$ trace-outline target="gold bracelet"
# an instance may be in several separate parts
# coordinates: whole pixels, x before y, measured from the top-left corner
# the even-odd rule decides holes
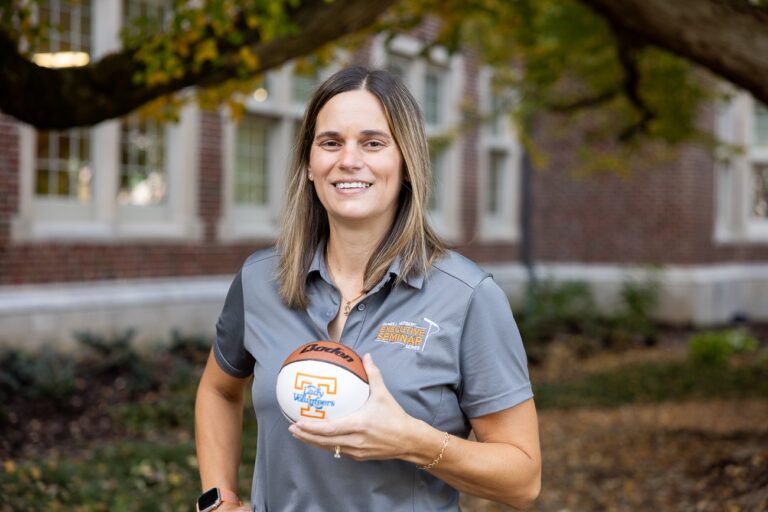
[[[446,431],[444,435],[442,446],[440,451],[436,458],[430,463],[426,465],[422,466],[418,466],[418,469],[423,470],[428,470],[434,467],[442,460],[445,450],[450,438],[450,434]]]

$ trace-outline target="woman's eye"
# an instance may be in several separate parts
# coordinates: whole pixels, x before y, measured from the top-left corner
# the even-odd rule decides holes
[[[385,145],[383,142],[375,140],[371,140],[373,141],[368,141],[367,144],[369,147],[376,148],[376,149],[384,147]]]
[[[341,146],[340,145],[337,141],[330,140],[326,140],[328,141],[323,141],[319,144],[321,147],[333,149]]]

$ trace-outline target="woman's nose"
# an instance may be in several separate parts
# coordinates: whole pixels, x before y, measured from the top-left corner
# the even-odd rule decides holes
[[[355,143],[348,143],[350,144],[345,144],[342,150],[340,161],[340,167],[344,170],[356,170],[362,167],[362,154],[359,145]]]

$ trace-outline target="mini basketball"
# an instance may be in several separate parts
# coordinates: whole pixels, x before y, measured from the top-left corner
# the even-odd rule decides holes
[[[361,357],[350,348],[340,343],[328,341],[315,341],[301,346],[288,356],[284,362],[278,375],[276,386],[276,396],[282,412],[292,423],[302,418],[319,420],[340,418],[357,410],[367,401],[370,393],[368,379]]]

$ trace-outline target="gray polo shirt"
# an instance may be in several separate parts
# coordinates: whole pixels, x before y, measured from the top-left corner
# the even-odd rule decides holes
[[[317,251],[307,278],[310,305],[306,311],[289,309],[280,301],[275,277],[278,258],[274,250],[258,251],[248,258],[231,285],[217,328],[215,355],[221,369],[236,377],[254,376],[252,395],[259,431],[251,500],[254,512],[368,511],[458,511],[458,491],[410,463],[399,460],[357,462],[348,458],[334,459],[330,453],[304,444],[290,435],[286,418],[281,414],[275,395],[275,382],[283,360],[300,345],[312,341],[329,339],[328,325],[340,309],[339,294],[326,271],[322,247]],[[340,341],[362,354],[369,352],[381,370],[388,389],[407,413],[439,429],[466,438],[471,430],[469,419],[509,408],[532,397],[524,349],[506,297],[489,274],[453,251],[432,266],[426,276],[410,277],[395,287],[393,277],[399,274],[399,261],[395,261],[382,281],[349,313]]]

